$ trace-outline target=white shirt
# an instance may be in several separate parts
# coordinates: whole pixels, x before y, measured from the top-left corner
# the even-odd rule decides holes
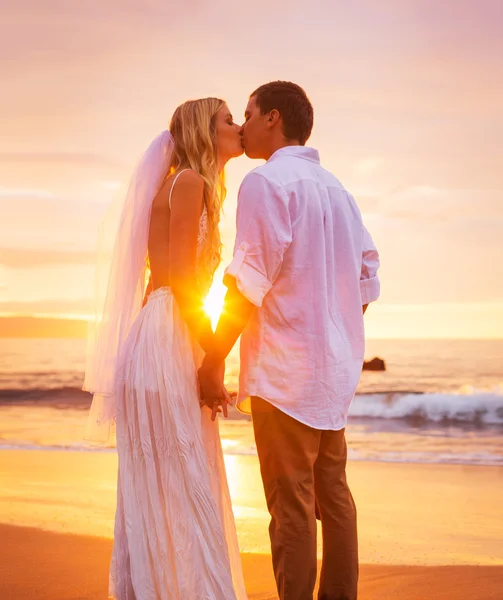
[[[360,212],[353,198],[333,175],[320,166],[318,152],[311,147],[289,146],[275,152],[266,163],[248,174],[240,187],[237,212],[237,234],[233,260],[225,272],[236,279],[239,291],[256,307],[241,337],[238,406],[244,412],[250,412],[249,396],[259,396],[302,423],[321,430],[338,430],[346,427],[348,410],[361,374],[364,352],[364,329],[362,305],[378,299],[380,287],[377,272],[379,265],[378,253],[362,221]]]

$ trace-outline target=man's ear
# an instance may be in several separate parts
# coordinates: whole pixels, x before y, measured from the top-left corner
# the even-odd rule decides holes
[[[281,116],[278,110],[276,109],[272,109],[269,114],[266,122],[268,127],[271,128],[277,124],[281,117]]]

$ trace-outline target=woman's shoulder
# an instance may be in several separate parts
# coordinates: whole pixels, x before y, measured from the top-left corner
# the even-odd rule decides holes
[[[190,197],[202,198],[204,190],[204,180],[197,172],[191,169],[186,169],[173,172],[165,179],[156,197],[156,203],[161,203],[168,202],[170,207],[172,198],[183,196],[185,201]]]
[[[167,178],[166,182],[170,182],[171,185],[175,185],[185,187],[193,187],[203,189],[204,185],[204,180],[201,175],[192,169],[188,168],[189,169],[182,169],[174,172]]]
[[[200,213],[203,205],[204,189],[204,180],[197,172],[191,169],[186,169],[173,173],[166,181],[166,193],[168,197],[168,204],[170,208],[176,204],[179,208],[183,207],[184,212],[190,211],[192,207]]]

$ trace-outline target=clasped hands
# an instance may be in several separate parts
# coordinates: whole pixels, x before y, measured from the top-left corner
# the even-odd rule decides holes
[[[200,403],[201,406],[208,406],[212,411],[212,420],[213,422],[219,412],[223,412],[224,416],[228,417],[228,405],[233,403],[236,393],[232,393],[228,392],[223,383],[225,371],[225,362],[222,361],[218,366],[214,366],[204,360],[198,372]]]

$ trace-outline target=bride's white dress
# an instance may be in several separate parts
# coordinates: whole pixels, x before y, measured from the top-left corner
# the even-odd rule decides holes
[[[136,320],[123,350],[126,366],[118,386],[117,447],[119,459],[117,505],[109,593],[115,600],[245,600],[246,596],[235,526],[218,428],[218,420],[212,422],[210,409],[199,407],[197,372],[203,354],[183,320],[170,288],[164,287],[152,292]],[[207,218],[204,210],[200,223],[199,248],[205,242]]]

